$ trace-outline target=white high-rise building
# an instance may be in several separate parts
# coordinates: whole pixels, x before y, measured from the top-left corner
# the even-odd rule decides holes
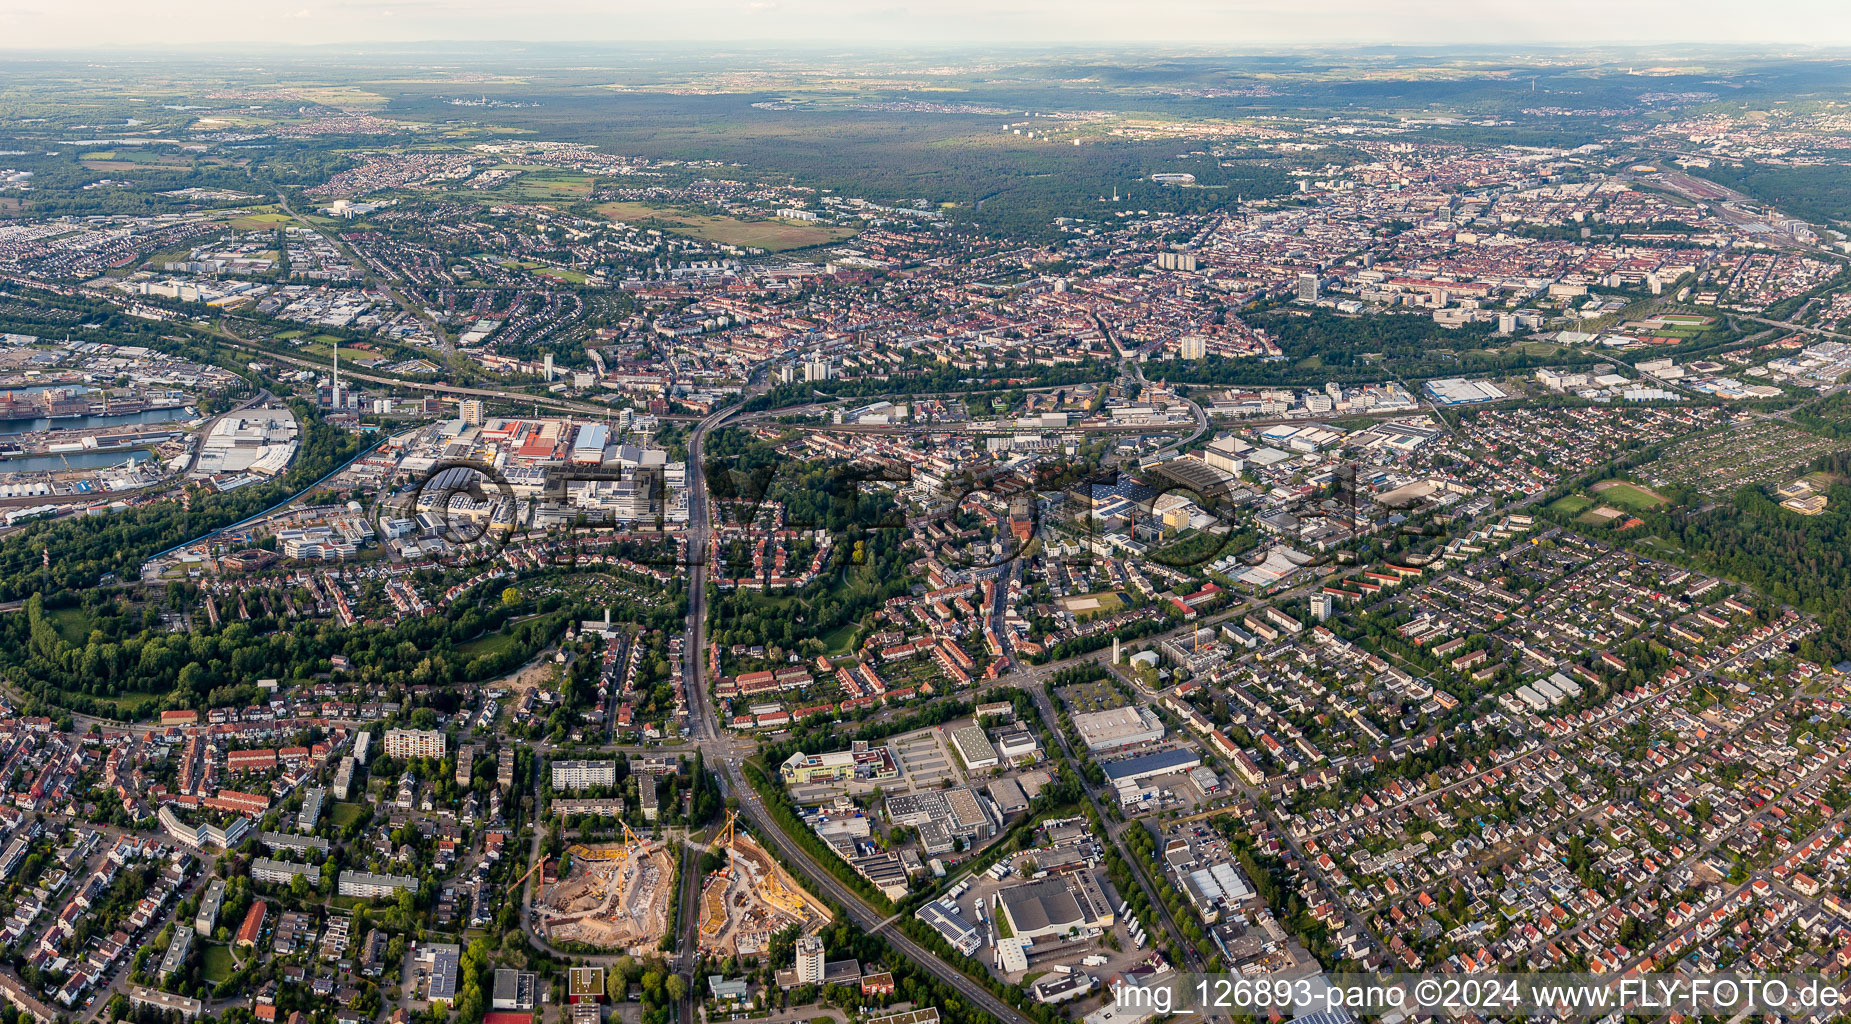
[[[556,790],[578,790],[601,786],[610,786],[616,783],[616,761],[605,761],[562,760],[552,762],[552,787]]]
[[[825,975],[824,944],[819,936],[811,935],[803,935],[796,942],[796,973],[799,984],[821,984]]]
[[[1192,360],[1202,359],[1206,353],[1206,340],[1200,335],[1191,334],[1183,337],[1180,341],[1180,353],[1182,358]]]
[[[441,730],[390,729],[385,734],[385,748],[387,755],[396,758],[442,758],[446,750],[446,736]]]
[[[1316,301],[1319,296],[1320,281],[1318,275],[1311,273],[1301,273],[1297,279],[1296,292],[1298,300],[1308,302]]]

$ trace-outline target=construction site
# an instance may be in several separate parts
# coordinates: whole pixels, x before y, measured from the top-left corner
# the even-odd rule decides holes
[[[715,844],[727,853],[727,864],[703,880],[699,924],[699,951],[706,954],[753,956],[767,952],[772,936],[795,923],[805,935],[818,931],[830,921],[830,913],[809,894],[748,835],[736,830],[736,813],[730,814]]]
[[[675,914],[675,860],[664,844],[642,840],[625,825],[623,842],[593,846],[575,845],[567,849],[568,865],[558,882],[535,898],[543,933],[550,941],[584,943],[600,948],[641,952],[653,951],[662,937],[671,929]]]

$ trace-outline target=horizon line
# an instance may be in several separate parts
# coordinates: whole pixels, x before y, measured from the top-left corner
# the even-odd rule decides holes
[[[161,45],[138,42],[99,42],[77,46],[62,43],[41,45],[0,44],[0,58],[16,54],[81,56],[95,53],[164,55],[257,48],[294,52],[326,49],[515,46],[631,51],[655,47],[769,49],[790,53],[832,51],[847,46],[884,51],[1094,51],[1124,53],[1155,50],[1186,51],[1237,56],[1281,51],[1351,53],[1387,50],[1492,52],[1515,53],[1527,50],[1545,50],[1569,53],[1699,47],[1750,54],[1791,49],[1851,55],[1851,41],[1826,43],[1801,41],[1732,42],[1719,40],[1675,39],[1640,41],[1501,40],[1474,42],[1393,41],[1336,43],[1290,42],[1227,44],[1185,40],[1120,42],[1071,39],[976,41],[831,39],[797,42],[772,36],[727,39],[672,37],[591,40],[438,38],[308,42],[281,40],[224,40]]]

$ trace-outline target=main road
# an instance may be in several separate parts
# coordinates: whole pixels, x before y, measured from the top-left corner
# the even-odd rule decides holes
[[[704,445],[710,431],[724,424],[738,405],[710,414],[695,426],[688,443],[689,520],[687,562],[689,594],[688,645],[683,652],[687,702],[693,711],[689,729],[707,764],[718,773],[725,795],[737,797],[742,813],[810,884],[838,904],[855,924],[871,934],[882,931],[890,916],[869,905],[861,895],[842,883],[785,834],[743,775],[739,763],[747,747],[736,746],[720,725],[714,705],[707,696],[706,617],[707,546],[710,527],[709,503],[703,463]],[[884,937],[903,956],[926,969],[994,1019],[1012,1024],[1033,1024],[1027,1018],[970,977],[897,930],[887,929]],[[762,383],[750,383],[742,395],[742,401],[764,387]],[[683,907],[684,915],[699,909]]]

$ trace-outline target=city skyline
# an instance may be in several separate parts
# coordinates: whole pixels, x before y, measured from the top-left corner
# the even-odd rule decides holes
[[[0,50],[136,49],[245,44],[265,46],[376,45],[428,42],[739,43],[891,46],[1182,45],[1236,50],[1275,47],[1393,45],[1600,45],[1709,44],[1827,47],[1851,46],[1851,10],[1828,0],[1785,0],[1748,11],[1724,0],[1677,4],[1665,0],[1577,1],[1541,6],[1504,3],[1480,6],[1465,20],[1452,5],[1421,0],[1381,4],[1339,0],[1312,12],[1280,0],[1167,3],[1125,19],[1116,5],[1027,0],[998,5],[959,0],[930,5],[896,3],[867,8],[824,0],[705,0],[668,7],[623,4],[613,9],[580,0],[557,0],[517,13],[477,0],[401,0],[376,5],[349,0],[273,0],[253,5],[216,0],[180,5],[161,18],[147,19],[144,7],[113,0],[78,7],[23,0],[0,6]]]

